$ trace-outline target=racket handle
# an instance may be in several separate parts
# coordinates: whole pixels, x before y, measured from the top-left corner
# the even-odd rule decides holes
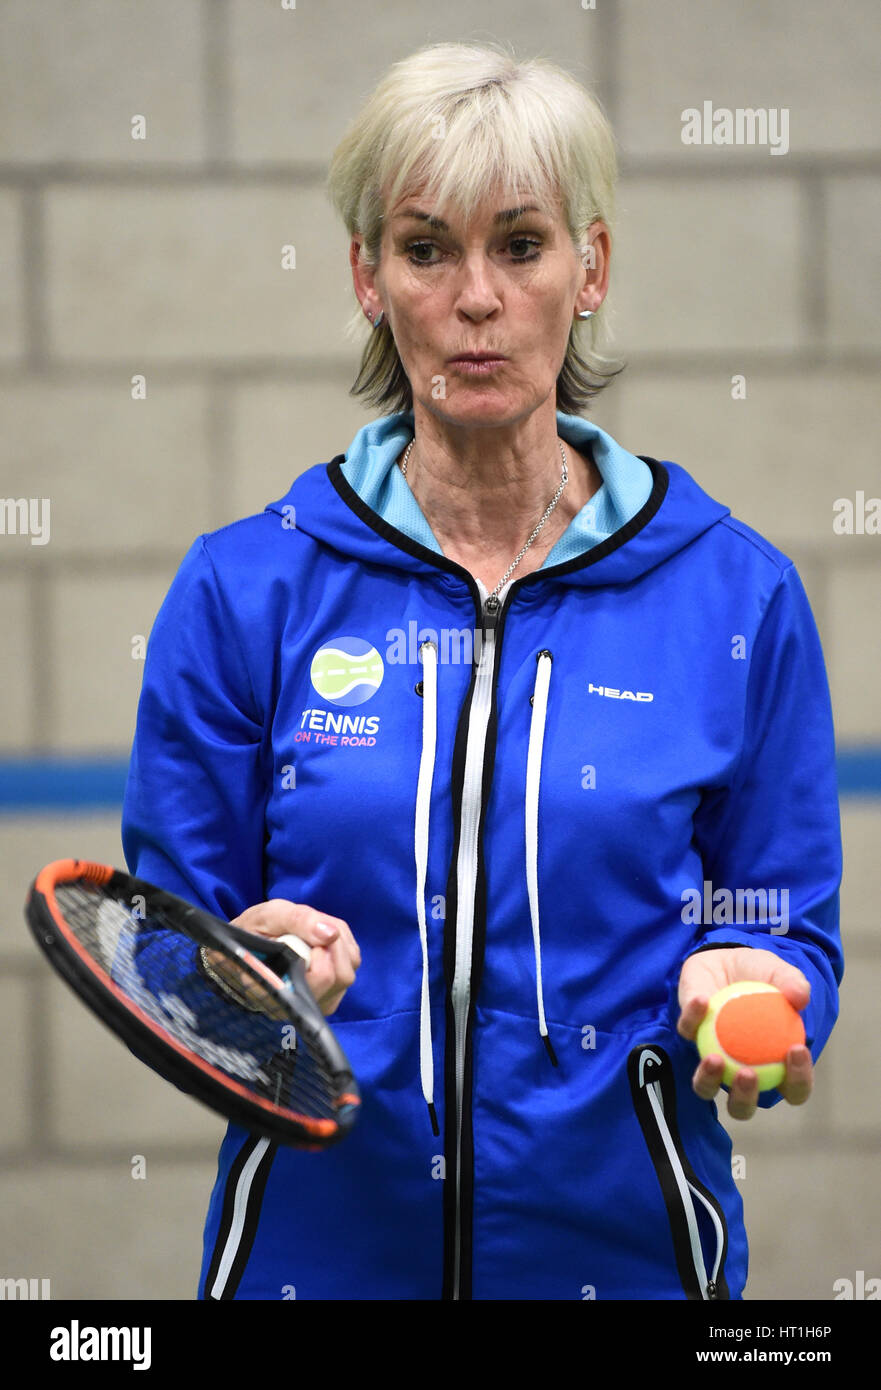
[[[309,944],[299,937],[294,935],[288,934],[275,939],[287,946],[303,959],[308,969],[310,961],[312,949]]]

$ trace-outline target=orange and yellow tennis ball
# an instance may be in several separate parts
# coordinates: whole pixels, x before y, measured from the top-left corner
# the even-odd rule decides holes
[[[722,1084],[730,1087],[738,1070],[745,1065],[753,1068],[757,1074],[760,1093],[779,1086],[785,1078],[785,1058],[791,1046],[805,1044],[805,1030],[801,1016],[776,986],[761,982],[739,981],[716,992],[710,999],[707,1013],[698,1028],[695,1041],[702,1059],[712,1054],[721,1055],[725,1062]]]

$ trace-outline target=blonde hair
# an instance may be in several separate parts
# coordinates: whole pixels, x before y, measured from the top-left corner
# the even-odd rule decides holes
[[[612,230],[617,163],[614,135],[598,101],[567,72],[540,57],[521,62],[501,44],[436,43],[424,46],[391,66],[348,129],[331,158],[326,190],[351,236],[360,236],[362,262],[373,267],[379,264],[384,212],[412,187],[468,220],[492,186],[532,193],[548,207],[560,204],[577,257],[583,258],[589,224],[601,219]],[[587,322],[574,318],[557,385],[557,409],[577,414],[625,365],[599,352],[608,319],[607,301]],[[413,396],[386,315],[379,328],[370,331],[357,378],[349,393],[391,413],[412,410]],[[357,336],[366,321],[359,305],[346,326],[346,337]],[[579,350],[580,334],[589,340],[584,356]]]

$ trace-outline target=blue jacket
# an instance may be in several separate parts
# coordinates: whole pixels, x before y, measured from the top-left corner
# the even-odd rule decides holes
[[[497,611],[468,571],[402,529],[365,501],[364,442],[388,463],[408,439],[413,416],[392,416],[364,428],[346,455],[307,469],[277,503],[193,542],[178,571],[150,635],[123,816],[123,845],[129,869],[227,919],[273,896],[304,902],[347,921],[361,947],[363,966],[331,1021],[363,1090],[362,1116],[345,1143],[321,1155],[279,1148],[232,1125],[225,1134],[207,1220],[199,1297],[254,1299],[739,1299],[747,1274],[747,1245],[727,1132],[690,1085],[698,1054],[675,1030],[679,969],[694,950],[732,942],[769,949],[801,968],[812,985],[805,1030],[815,1059],[834,1024],[842,967],[837,917],[841,854],[832,715],[821,647],[804,588],[790,560],[709,496],[676,464],[644,457],[645,501],[615,530],[552,553],[538,571],[508,580]],[[581,449],[614,443],[587,420],[557,413],[559,434]]]

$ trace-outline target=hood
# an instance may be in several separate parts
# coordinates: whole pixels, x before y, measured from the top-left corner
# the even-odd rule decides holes
[[[604,483],[597,496],[596,541],[580,553],[526,575],[521,582],[551,577],[580,588],[630,583],[672,556],[730,513],[730,509],[709,496],[682,467],[672,462],[631,454],[590,420],[557,411],[558,435],[579,450],[591,450]],[[315,541],[365,563],[384,565],[412,573],[437,571],[438,567],[461,574],[461,567],[420,542],[384,518],[394,462],[413,436],[413,411],[382,417],[361,428],[345,453],[304,470],[285,495],[265,508],[286,518]],[[640,461],[648,467],[644,503],[621,525],[627,496],[633,497],[634,470]],[[404,482],[404,489],[424,527],[421,510]]]

